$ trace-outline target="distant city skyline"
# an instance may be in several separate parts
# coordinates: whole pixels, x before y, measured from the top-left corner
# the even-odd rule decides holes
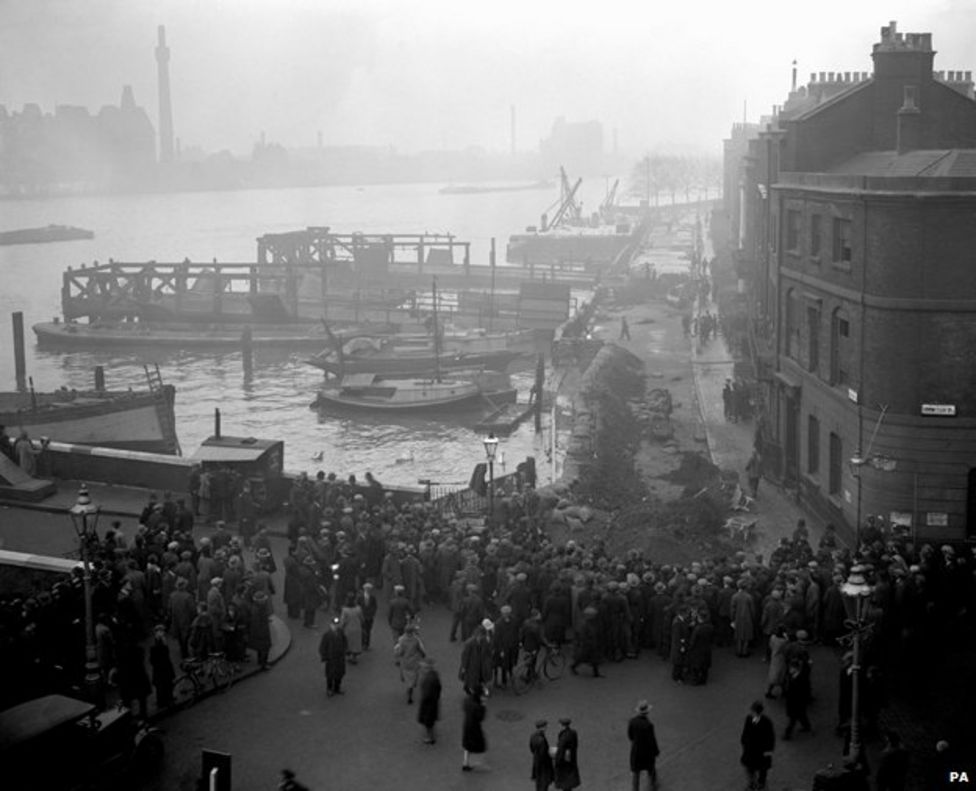
[[[402,153],[479,148],[498,153],[511,149],[511,107],[515,107],[517,151],[537,151],[558,117],[574,123],[601,122],[606,152],[616,135],[620,151],[638,155],[646,151],[717,154],[732,122],[757,119],[786,98],[794,58],[801,84],[812,72],[869,70],[865,35],[894,19],[904,31],[932,32],[939,43],[938,68],[973,69],[968,38],[976,25],[976,8],[963,0],[868,2],[853,4],[824,0],[799,25],[771,0],[749,0],[735,6],[708,0],[689,0],[672,8],[642,8],[621,0],[593,3],[497,1],[490,9],[464,9],[440,0],[424,0],[408,7],[387,0],[190,2],[186,0],[37,0],[0,4],[0,104],[15,113],[31,102],[52,113],[57,105],[85,106],[94,113],[115,101],[126,84],[159,130],[155,50],[158,24],[166,26],[174,134],[183,146],[248,155],[260,137],[291,148],[338,145],[392,146]]]

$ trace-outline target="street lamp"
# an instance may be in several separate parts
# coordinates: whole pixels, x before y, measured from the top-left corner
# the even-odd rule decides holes
[[[498,446],[499,441],[494,435],[492,431],[488,435],[483,442],[488,463],[489,475],[488,500],[488,511],[489,515],[493,515],[494,485],[494,461]]]
[[[100,508],[92,502],[90,495],[85,484],[82,484],[75,504],[68,510],[75,531],[79,539],[81,557],[84,571],[85,625],[85,683],[92,701],[101,708],[103,704],[102,694],[101,675],[96,651],[92,605],[91,570],[88,546],[90,540],[97,535],[96,531]]]
[[[859,564],[851,568],[846,582],[840,587],[846,603],[853,604],[853,619],[848,619],[844,624],[851,630],[841,640],[852,645],[852,664],[850,669],[852,686],[850,741],[847,759],[848,766],[859,767],[863,764],[860,736],[860,694],[859,681],[862,637],[870,631],[871,625],[864,622],[864,605],[873,592],[873,586],[868,583],[865,577],[865,567]]]
[[[861,469],[868,463],[869,459],[862,456],[859,449],[849,460],[850,471],[857,482],[856,505],[855,539],[854,548],[855,552],[859,551],[860,547],[861,518],[862,500],[862,490]]]

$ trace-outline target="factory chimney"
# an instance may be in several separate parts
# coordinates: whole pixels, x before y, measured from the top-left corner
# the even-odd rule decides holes
[[[165,38],[165,27],[161,24],[158,28],[158,44],[155,51],[158,75],[159,127],[159,162],[164,163],[169,163],[173,161],[174,147],[173,143],[174,139],[168,66],[170,54]]]

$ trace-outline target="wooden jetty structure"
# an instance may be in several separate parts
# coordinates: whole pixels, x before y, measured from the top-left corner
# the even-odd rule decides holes
[[[86,317],[90,322],[123,321],[249,325],[328,322],[343,323],[418,324],[430,311],[423,289],[434,275],[442,287],[457,293],[456,303],[442,306],[446,321],[498,330],[521,329],[552,330],[566,319],[570,306],[570,289],[592,287],[595,275],[578,267],[495,266],[493,253],[489,266],[474,266],[470,260],[470,244],[448,235],[412,234],[336,234],[324,226],[299,231],[264,235],[258,239],[256,261],[245,263],[144,262],[134,263],[113,261],[68,269],[63,273],[61,295],[63,319],[69,323]]]

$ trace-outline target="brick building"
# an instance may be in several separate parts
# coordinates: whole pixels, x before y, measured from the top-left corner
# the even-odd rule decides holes
[[[852,527],[872,513],[912,523],[919,540],[976,539],[976,159],[976,110],[971,72],[934,72],[931,34],[901,34],[891,22],[873,48],[873,73],[830,73],[791,93],[788,102],[750,143],[743,163],[726,162],[742,169],[746,207],[737,209],[745,224],[738,262],[753,288],[760,374],[765,373],[763,435],[769,468],[826,519]]]

